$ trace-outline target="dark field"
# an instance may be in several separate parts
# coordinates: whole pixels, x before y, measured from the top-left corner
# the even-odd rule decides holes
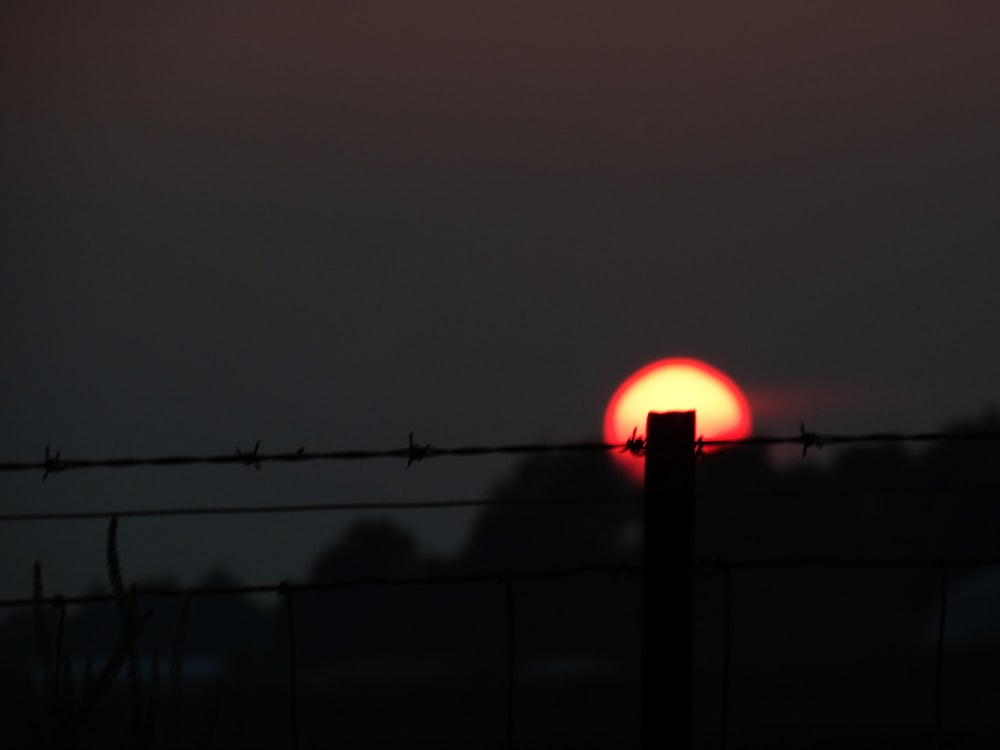
[[[858,655],[824,663],[735,665],[731,674],[727,728],[729,748],[939,748],[935,706],[935,654],[928,650],[887,659],[884,654]],[[299,684],[297,699],[299,748],[507,748],[507,685],[494,681],[456,681],[364,686]],[[639,748],[639,680],[622,676],[517,679],[514,692],[513,747],[524,748]],[[156,725],[150,747],[167,747],[167,737],[173,736],[177,747],[292,748],[291,704],[287,685],[248,690],[235,683],[187,691],[174,726]],[[1000,666],[1000,653],[952,650],[946,663],[942,706],[946,748],[995,748],[1000,731],[1000,685],[995,677]],[[121,691],[110,698],[89,724],[77,724],[64,747],[120,747],[132,731],[128,696]],[[723,699],[721,669],[705,669],[697,673],[694,721],[696,748],[721,748]],[[45,747],[53,723],[21,694],[7,699],[10,747]]]

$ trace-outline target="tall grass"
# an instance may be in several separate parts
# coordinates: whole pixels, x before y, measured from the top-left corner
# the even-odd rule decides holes
[[[114,737],[113,745],[142,750],[169,750],[179,746],[178,732],[183,696],[183,664],[191,614],[191,593],[185,595],[173,632],[167,675],[166,700],[162,699],[163,689],[159,650],[154,648],[148,676],[142,674],[139,657],[140,636],[152,617],[152,610],[140,610],[136,584],[126,587],[117,537],[118,519],[112,517],[107,532],[106,555],[107,572],[117,616],[118,629],[111,654],[96,672],[90,658],[86,662],[81,685],[77,686],[70,655],[63,652],[65,618],[64,605],[57,600],[59,620],[55,646],[52,640],[45,604],[42,564],[36,560],[33,573],[33,606],[35,643],[42,680],[41,695],[32,690],[36,707],[36,746],[58,750],[93,746]],[[127,720],[109,718],[105,710],[123,668],[127,695]],[[215,720],[211,716],[205,725],[210,736],[202,736],[198,745],[207,746]]]

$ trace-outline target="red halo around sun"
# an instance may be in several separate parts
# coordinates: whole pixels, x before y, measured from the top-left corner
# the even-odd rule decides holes
[[[648,412],[684,411],[696,410],[696,434],[707,440],[740,439],[751,435],[752,419],[748,401],[741,390],[727,375],[705,363],[692,358],[669,358],[656,361],[635,372],[620,385],[610,399],[604,416],[603,439],[610,443],[624,443],[637,430],[636,435],[644,435]],[[643,459],[630,453],[615,453],[616,464],[633,479],[641,483],[644,475]]]

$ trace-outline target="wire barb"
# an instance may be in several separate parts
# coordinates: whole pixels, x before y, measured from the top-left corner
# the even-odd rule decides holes
[[[637,456],[645,455],[646,447],[646,442],[643,436],[637,436],[637,427],[634,427],[631,436],[627,439],[625,444],[621,451],[622,453],[629,452]]]
[[[431,450],[430,444],[421,446],[414,443],[414,432],[409,432],[407,459],[407,469],[412,463],[421,461],[429,455]]]
[[[43,483],[46,480],[50,473],[54,474],[59,472],[63,469],[60,465],[60,457],[61,451],[57,450],[54,456],[51,456],[50,451],[50,446],[46,444],[43,466],[44,471],[42,479]]]
[[[236,456],[241,459],[243,464],[247,466],[254,466],[257,471],[260,471],[260,456],[259,452],[260,442],[258,439],[252,452],[246,453],[242,452],[239,448],[236,448]]]
[[[800,434],[802,445],[802,457],[805,458],[808,450],[810,447],[814,446],[818,449],[823,448],[823,443],[818,433],[816,432],[807,431],[805,427],[804,422],[800,422]]]

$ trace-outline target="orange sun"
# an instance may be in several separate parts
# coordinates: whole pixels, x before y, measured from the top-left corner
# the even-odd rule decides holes
[[[648,412],[696,410],[696,434],[707,440],[739,439],[750,435],[752,419],[747,400],[737,385],[722,372],[696,359],[684,358],[669,358],[656,361],[635,372],[621,384],[610,399],[604,416],[603,435],[605,442],[618,443],[625,442],[636,428],[638,436],[644,434]],[[643,459],[630,453],[615,453],[616,463],[633,478],[642,483],[644,472]]]

